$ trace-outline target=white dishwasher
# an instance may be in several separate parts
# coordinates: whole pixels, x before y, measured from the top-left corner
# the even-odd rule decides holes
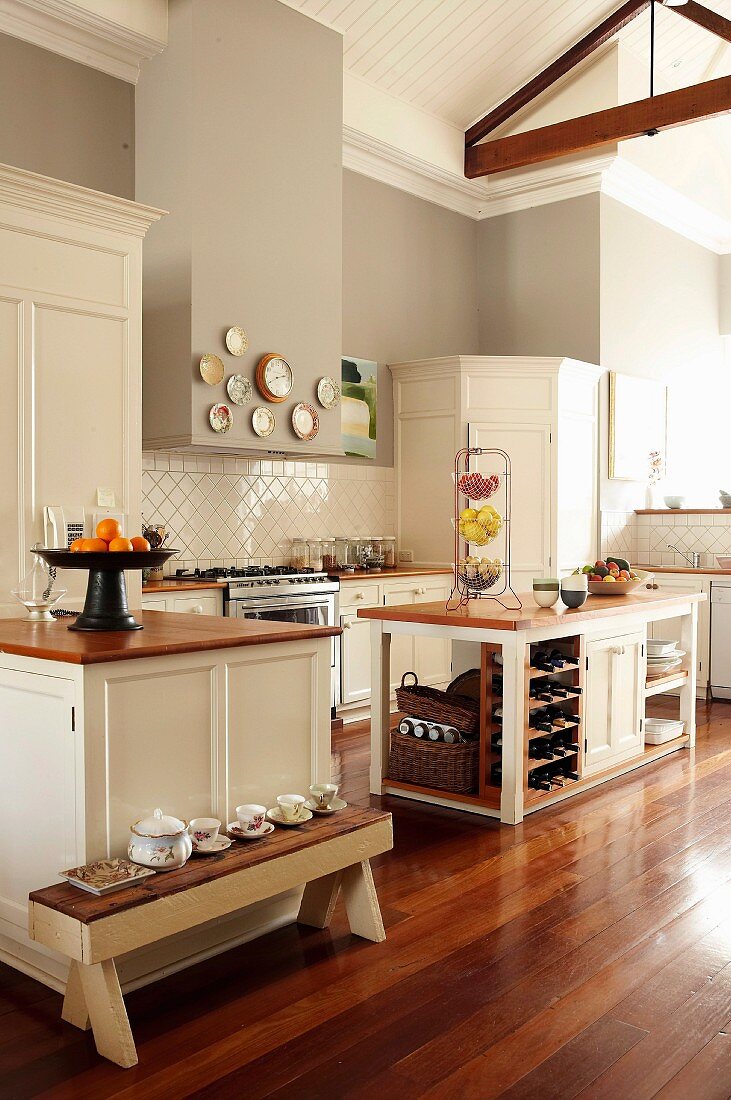
[[[725,577],[718,580],[711,580],[710,635],[710,686],[712,698],[731,699],[731,577]]]

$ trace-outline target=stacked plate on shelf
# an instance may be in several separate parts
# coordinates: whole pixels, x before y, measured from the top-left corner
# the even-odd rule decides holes
[[[647,639],[647,672],[649,677],[664,675],[672,671],[681,665],[685,652],[679,649],[677,641],[673,640],[653,639]]]

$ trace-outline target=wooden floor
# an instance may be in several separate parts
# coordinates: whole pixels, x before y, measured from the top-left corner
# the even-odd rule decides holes
[[[389,938],[380,946],[350,938],[339,913],[330,932],[289,927],[127,997],[140,1063],[126,1072],[97,1058],[91,1037],[60,1022],[61,997],[9,968],[0,967],[0,1097],[147,1098],[314,1098],[367,1097],[379,1100],[438,1097],[642,1100],[727,1100],[731,1094],[731,703],[699,707],[700,729],[694,767],[686,751],[531,817],[518,827],[394,799],[381,800],[394,812],[396,849],[374,867]],[[349,801],[367,802],[367,730],[350,726],[336,736],[334,765]]]

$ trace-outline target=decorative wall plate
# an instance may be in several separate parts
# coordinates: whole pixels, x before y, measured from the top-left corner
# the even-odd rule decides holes
[[[210,353],[206,353],[201,357],[200,364],[200,372],[203,379],[206,383],[212,386],[219,384],[223,380],[224,374],[224,365],[221,359],[217,355]]]
[[[212,429],[218,433],[225,433],[229,431],[233,423],[233,415],[231,410],[226,404],[220,403],[216,403],[211,408],[209,414],[209,418]]]
[[[291,367],[283,357],[275,353],[270,353],[262,357],[257,367],[256,374],[256,383],[263,397],[267,400],[273,402],[282,402],[290,395],[293,385],[293,372]]]
[[[234,404],[241,406],[245,405],[251,400],[253,393],[253,387],[251,382],[241,374],[234,374],[228,379],[227,386],[227,392],[230,399]]]
[[[276,425],[276,421],[272,411],[264,407],[257,407],[252,414],[252,427],[255,433],[260,437],[264,438],[270,436],[273,432]]]
[[[249,344],[249,339],[245,330],[239,326],[232,326],[226,333],[225,341],[228,351],[235,356],[242,356],[248,348]]]
[[[294,408],[292,414],[292,424],[295,434],[304,441],[308,441],[314,438],[319,432],[319,417],[317,412],[311,404],[303,402],[297,404]]]
[[[340,387],[334,379],[327,375],[319,380],[317,388],[317,396],[319,401],[324,408],[329,410],[337,407],[340,402],[341,394]]]

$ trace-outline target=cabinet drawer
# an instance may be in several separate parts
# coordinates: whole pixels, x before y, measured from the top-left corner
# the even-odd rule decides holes
[[[176,612],[182,612],[206,615],[217,615],[221,613],[220,608],[220,599],[218,594],[209,594],[201,593],[196,596],[182,597],[176,597],[173,602],[172,610]]]
[[[352,581],[341,585],[340,596],[340,611],[356,609],[360,607],[378,607],[381,602],[379,585],[370,583],[366,584],[359,584]]]
[[[142,610],[166,611],[167,607],[167,602],[165,598],[153,598],[143,597],[142,602]]]

